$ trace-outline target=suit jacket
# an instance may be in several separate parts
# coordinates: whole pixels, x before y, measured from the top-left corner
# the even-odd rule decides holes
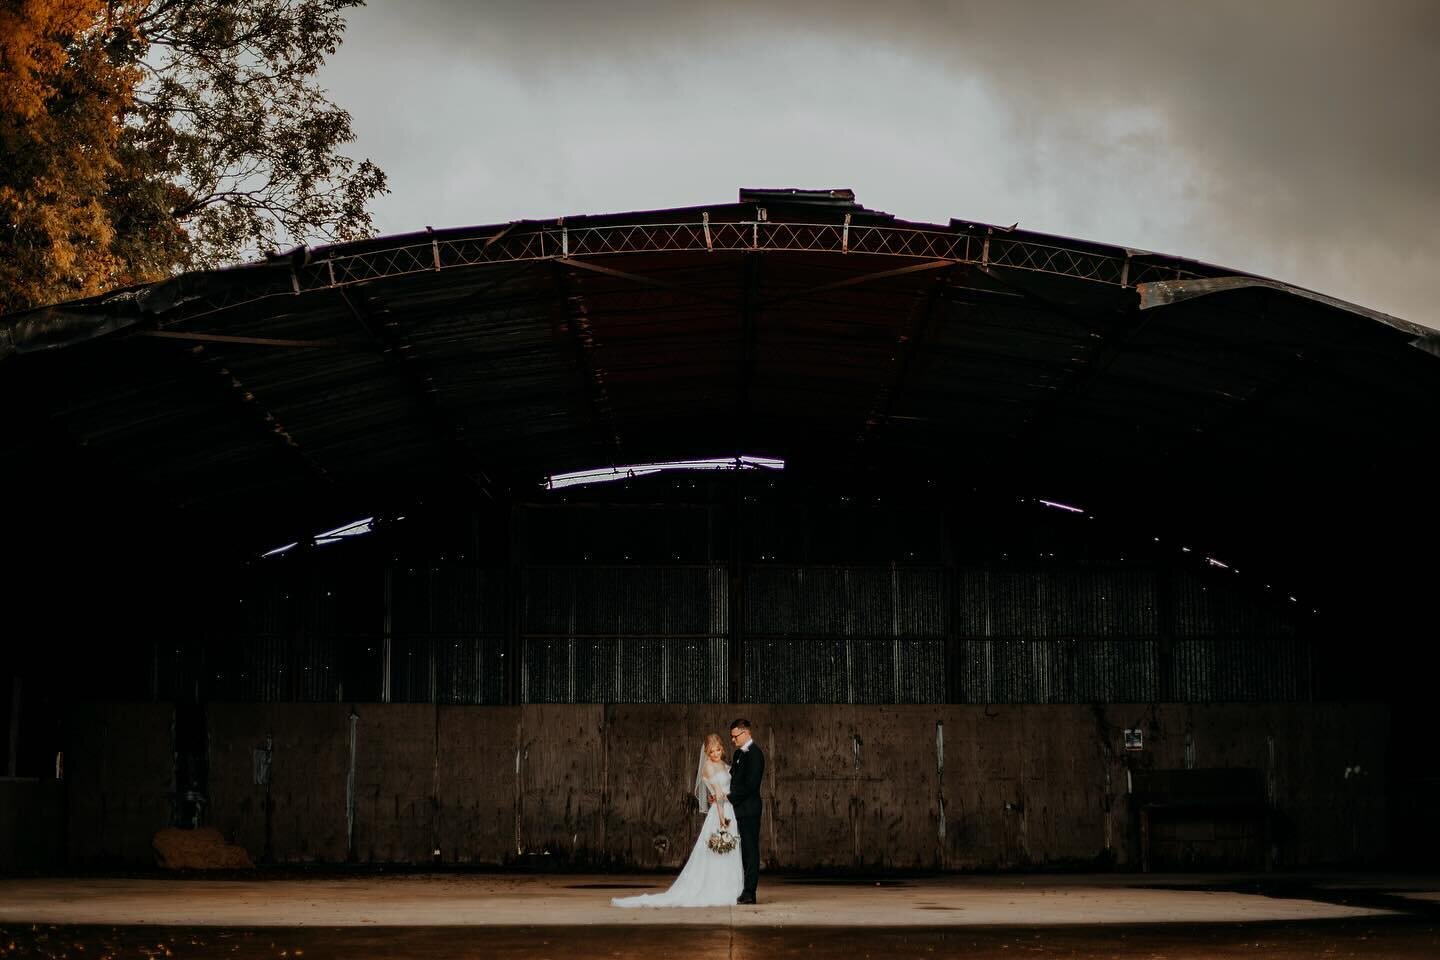
[[[752,740],[749,750],[736,750],[732,761],[729,797],[737,818],[758,818],[762,812],[761,786],[765,767],[765,757],[757,742]]]

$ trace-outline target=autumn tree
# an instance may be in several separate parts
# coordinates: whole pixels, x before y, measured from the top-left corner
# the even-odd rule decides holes
[[[123,122],[140,70],[118,63],[107,54],[105,40],[112,30],[104,0],[23,0],[0,4],[0,310],[14,309],[45,301],[84,296],[134,279],[116,248],[116,235],[110,203],[111,184],[119,171]]]
[[[314,77],[342,40],[345,11],[359,0],[0,0],[0,269],[0,310],[11,310],[164,277],[178,269],[215,266],[295,243],[352,239],[373,232],[367,203],[385,190],[385,175],[369,160],[354,160],[342,151],[354,138],[349,114],[327,99]]]

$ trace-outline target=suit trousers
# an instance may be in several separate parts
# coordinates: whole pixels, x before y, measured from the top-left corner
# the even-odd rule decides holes
[[[761,819],[760,815],[750,816],[736,816],[739,834],[741,859],[744,881],[743,896],[755,898],[758,882],[759,856],[759,846],[761,826]]]

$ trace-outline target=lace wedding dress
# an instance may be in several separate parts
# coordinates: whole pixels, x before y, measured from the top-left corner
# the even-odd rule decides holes
[[[692,907],[733,906],[743,889],[743,873],[739,847],[721,855],[709,849],[707,842],[711,834],[719,829],[719,805],[710,805],[694,846],[683,868],[670,887],[663,893],[632,896],[612,899],[612,906],[627,908],[642,907]],[[704,782],[715,792],[722,796],[728,796],[730,775],[722,768]],[[727,799],[724,805],[724,813],[731,834],[737,831],[733,809]]]

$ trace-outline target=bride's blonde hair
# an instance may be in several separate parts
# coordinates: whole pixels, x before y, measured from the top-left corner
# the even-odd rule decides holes
[[[704,754],[708,760],[712,747],[719,748],[721,754],[722,762],[724,761],[724,747],[720,736],[714,733],[706,734],[704,741]]]

